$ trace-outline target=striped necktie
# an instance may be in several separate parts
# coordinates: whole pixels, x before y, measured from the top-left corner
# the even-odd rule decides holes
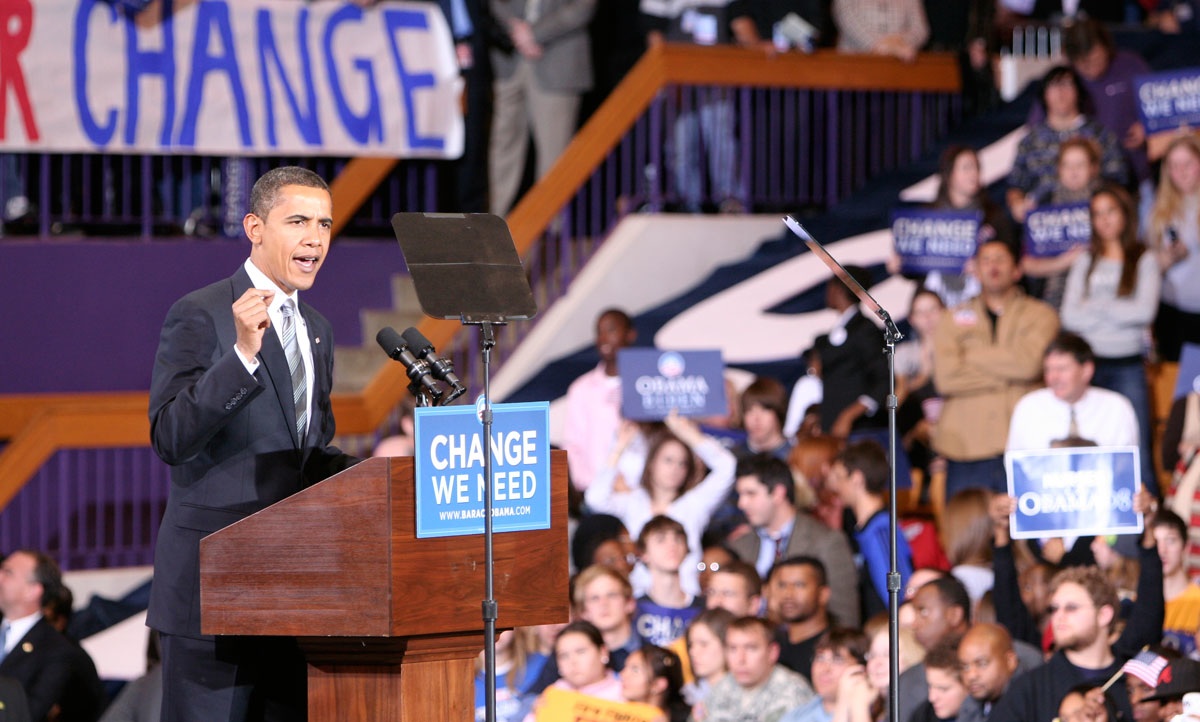
[[[775,543],[774,558],[774,562],[778,563],[784,559],[786,553],[786,549],[790,540],[790,534],[785,536],[782,533],[772,539]]]
[[[293,300],[287,298],[280,309],[283,319],[283,344],[289,367],[291,377],[296,420],[296,429],[300,438],[304,439],[307,422],[307,387],[303,360],[296,332],[295,309]]]

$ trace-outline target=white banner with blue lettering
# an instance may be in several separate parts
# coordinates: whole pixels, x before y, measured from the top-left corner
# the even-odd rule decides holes
[[[454,158],[462,155],[463,131],[459,98],[461,82],[449,28],[436,3],[382,2],[365,9],[352,3],[285,0],[164,0],[162,18],[132,16],[103,0],[11,0],[0,4],[0,151],[187,153],[215,155],[314,155]]]
[[[478,406],[451,406],[436,408],[417,408],[415,415],[415,492],[417,537],[424,538],[482,534],[484,530],[484,486],[483,429]],[[550,529],[550,467],[548,434],[549,406],[547,402],[494,404],[491,449],[493,532]]]
[[[1134,498],[1141,487],[1139,453],[1138,447],[1074,447],[1043,450],[1008,451],[1005,455],[1009,494],[1017,498],[1017,509],[1010,519],[1011,537],[1016,538],[1036,538],[1072,535],[1081,536],[1140,533],[1143,528],[1143,516],[1133,510]]]

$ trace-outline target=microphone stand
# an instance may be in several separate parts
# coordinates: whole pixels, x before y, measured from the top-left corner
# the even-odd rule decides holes
[[[483,376],[483,408],[481,414],[483,436],[484,488],[485,599],[481,603],[485,637],[484,656],[485,690],[485,719],[489,722],[496,722],[496,669],[495,665],[496,623],[498,616],[498,607],[494,594],[494,576],[492,472],[492,458],[491,445],[493,418],[490,391],[490,370],[491,352],[496,343],[494,327],[506,323],[488,320],[471,321],[465,315],[461,318],[463,325],[475,325],[480,327],[480,346]]]
[[[884,353],[888,355],[889,378],[889,392],[886,402],[888,413],[889,499],[890,562],[887,577],[889,617],[889,701],[888,722],[899,722],[898,680],[899,676],[899,594],[902,580],[899,572],[896,540],[898,531],[896,462],[897,432],[896,424],[897,400],[895,389],[895,369],[894,360],[895,344],[903,338],[888,312],[849,274],[838,260],[791,216],[785,216],[784,222],[830,270],[867,307],[883,321],[885,344]]]
[[[887,578],[889,618],[889,722],[900,722],[898,693],[899,683],[899,597],[902,581],[898,566],[897,546],[896,542],[898,531],[896,456],[897,428],[897,411],[898,403],[895,386],[895,344],[903,338],[887,310],[880,307],[875,311],[884,324],[885,350],[888,360],[889,393],[886,400],[888,417],[889,495],[889,518],[890,564]]]
[[[415,406],[421,408],[435,406],[434,400],[428,392],[420,388],[418,384],[415,382],[407,386],[408,390],[415,400]]]

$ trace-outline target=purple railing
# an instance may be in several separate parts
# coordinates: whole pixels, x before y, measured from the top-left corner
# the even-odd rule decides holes
[[[14,154],[0,156],[0,201],[6,233],[33,234],[45,237],[71,233],[128,237],[137,235],[146,241],[180,234],[242,238],[241,220],[247,206],[251,182],[269,168],[286,164],[303,165],[332,180],[348,162],[342,158],[219,158],[200,156]],[[370,237],[390,235],[390,216],[398,211],[438,211],[438,169],[445,162],[413,160],[400,163],[392,174],[375,190],[343,232],[349,235]],[[13,219],[13,198],[26,198],[28,213]]]
[[[17,495],[0,516],[0,549],[32,548],[47,551],[65,569],[120,567],[151,564],[159,521],[165,507],[169,482],[168,469],[148,447],[121,449],[60,450]]]

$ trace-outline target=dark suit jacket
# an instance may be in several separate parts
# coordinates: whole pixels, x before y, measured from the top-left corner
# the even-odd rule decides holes
[[[834,345],[827,334],[819,337],[813,344],[821,364],[824,395],[821,404],[821,420],[823,429],[828,433],[839,413],[861,396],[866,395],[875,400],[879,407],[873,416],[861,415],[854,425],[854,429],[883,427],[887,424],[886,398],[888,391],[888,368],[884,350],[883,332],[857,310],[845,326],[846,338],[840,345]]]
[[[297,438],[290,376],[285,353],[273,328],[264,334],[258,369],[250,376],[234,348],[236,336],[231,306],[252,284],[243,267],[231,277],[185,296],[170,309],[162,330],[153,373],[150,396],[151,441],[156,452],[171,468],[171,491],[157,541],[148,622],[151,627],[170,634],[200,637],[199,572],[199,539],[272,504],[353,464],[356,460],[329,446],[335,431],[329,396],[332,383],[333,339],[329,322],[310,306],[300,302],[300,312],[307,324],[314,363],[314,378],[308,380],[313,406],[306,438]]]
[[[0,722],[31,722],[30,712],[26,695],[19,681],[9,677],[0,676]]]
[[[93,663],[86,653],[56,630],[44,618],[39,620],[0,663],[0,676],[16,679],[23,688],[28,702],[29,718],[37,722],[44,720],[56,704],[62,709],[58,722],[95,722],[101,714],[106,699]]]

